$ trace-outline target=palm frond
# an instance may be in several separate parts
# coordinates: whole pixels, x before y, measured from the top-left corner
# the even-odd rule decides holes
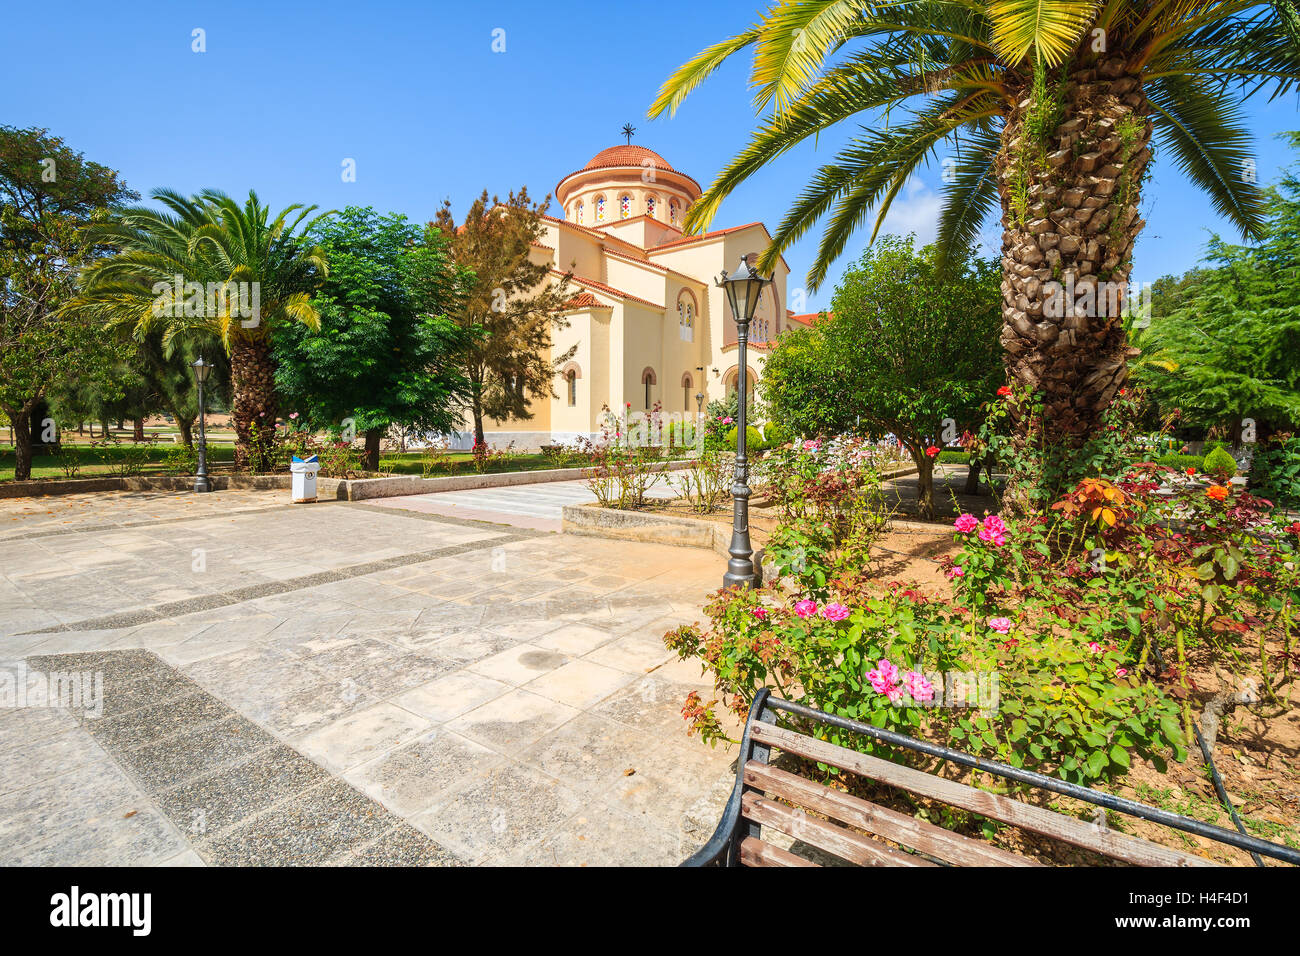
[[[1049,67],[1056,67],[1072,54],[1087,29],[1092,25],[1100,6],[1099,0],[992,0],[986,5],[991,23],[993,44],[1004,61],[1011,65],[1019,64],[1033,54],[1034,59]]]
[[[1250,134],[1243,124],[1240,109],[1233,100],[1216,93],[1205,79],[1169,75],[1156,79],[1145,90],[1154,111],[1152,117],[1157,142],[1168,149],[1177,165],[1188,178],[1207,192],[1216,211],[1230,220],[1248,236],[1260,236],[1264,224],[1265,199],[1251,172],[1254,168],[1250,148]]]

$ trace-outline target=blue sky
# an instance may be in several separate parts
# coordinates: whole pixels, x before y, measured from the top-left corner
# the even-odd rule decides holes
[[[597,151],[622,140],[618,130],[628,121],[639,129],[633,141],[656,150],[706,186],[745,139],[754,122],[743,60],[716,73],[671,120],[647,121],[644,114],[663,80],[700,49],[748,25],[761,0],[656,0],[655,4],[558,0],[547,3],[341,2],[72,2],[10,4],[0,42],[0,124],[48,127],[93,160],[118,169],[142,195],[161,185],[189,192],[212,186],[242,196],[252,186],[271,204],[370,205],[425,221],[449,197],[458,213],[483,189],[503,193],[524,183],[539,198]],[[1205,198],[1160,157],[1144,196],[1146,227],[1135,253],[1134,279],[1148,280],[1195,265],[1210,231],[1233,235]],[[762,219],[772,229],[817,165],[828,160],[844,136],[795,149],[748,183],[722,206],[715,228]],[[1261,97],[1247,104],[1261,183],[1271,182],[1290,157],[1275,133],[1300,127],[1295,95],[1268,105]],[[941,178],[937,163],[908,185],[887,222],[887,229],[932,238]],[[793,287],[800,285],[817,243],[813,233],[787,253]],[[866,243],[862,233],[831,273],[832,281]],[[810,310],[828,304],[833,281],[807,298]],[[192,52],[192,30],[206,31],[206,53]],[[342,182],[342,162],[356,160],[356,182]],[[492,52],[495,29],[505,30],[505,53]]]

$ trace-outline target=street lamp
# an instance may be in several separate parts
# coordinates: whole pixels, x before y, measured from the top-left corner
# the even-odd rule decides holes
[[[732,491],[733,503],[733,533],[728,552],[731,556],[723,582],[724,587],[752,588],[759,583],[759,575],[753,563],[748,521],[748,500],[751,492],[747,484],[748,472],[746,441],[747,344],[750,324],[754,315],[764,286],[773,281],[762,277],[749,265],[752,255],[743,256],[734,274],[721,273],[718,284],[724,288],[737,326],[738,366],[737,380],[738,398],[737,429],[737,450]]]
[[[194,492],[212,492],[212,484],[207,472],[206,463],[206,450],[204,384],[211,370],[211,365],[200,356],[191,366],[197,383],[199,420],[198,460],[194,486]]]

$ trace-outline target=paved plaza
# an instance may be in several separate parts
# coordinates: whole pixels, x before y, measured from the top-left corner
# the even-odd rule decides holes
[[[438,493],[374,500],[376,505],[491,522],[499,522],[536,530],[559,531],[562,526],[562,510],[564,506],[589,504],[596,500],[585,479]],[[661,480],[648,491],[647,497],[670,499],[675,496],[667,478]]]
[[[708,688],[696,665],[677,661],[661,644],[664,631],[693,619],[722,572],[717,557],[705,551],[559,535],[536,525],[576,498],[573,487],[533,486],[438,503],[451,495],[289,507],[286,492],[121,493],[0,501],[0,770],[0,863],[15,864],[202,865],[353,864],[676,864],[705,840],[728,790],[732,754],[687,737],[679,710],[689,691]]]

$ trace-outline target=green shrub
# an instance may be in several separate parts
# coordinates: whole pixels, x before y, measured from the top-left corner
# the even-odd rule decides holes
[[[1237,465],[1235,459],[1224,448],[1215,448],[1204,457],[1203,469],[1206,473],[1219,477],[1230,478],[1237,473]]]
[[[1174,453],[1161,456],[1155,462],[1160,465],[1174,468],[1184,472],[1189,468],[1193,468],[1198,472],[1202,471],[1203,460],[1201,456]]]
[[[968,452],[959,450],[942,450],[937,457],[937,463],[942,464],[953,464],[970,465],[970,456]]]
[[[769,444],[765,442],[762,433],[755,427],[751,425],[746,425],[746,436],[747,452],[752,453],[765,450]],[[739,430],[733,425],[728,430],[725,437],[726,445],[730,450],[735,448]]]
[[[768,448],[778,447],[792,441],[795,436],[785,427],[775,422],[768,422],[763,429],[763,436]]]
[[[181,444],[177,444],[167,450],[164,460],[164,466],[170,475],[181,476],[194,474],[197,469],[197,460],[198,456],[196,447]]]
[[[1287,507],[1300,506],[1300,435],[1258,450],[1252,462],[1251,473],[1252,492],[1264,498]]]

